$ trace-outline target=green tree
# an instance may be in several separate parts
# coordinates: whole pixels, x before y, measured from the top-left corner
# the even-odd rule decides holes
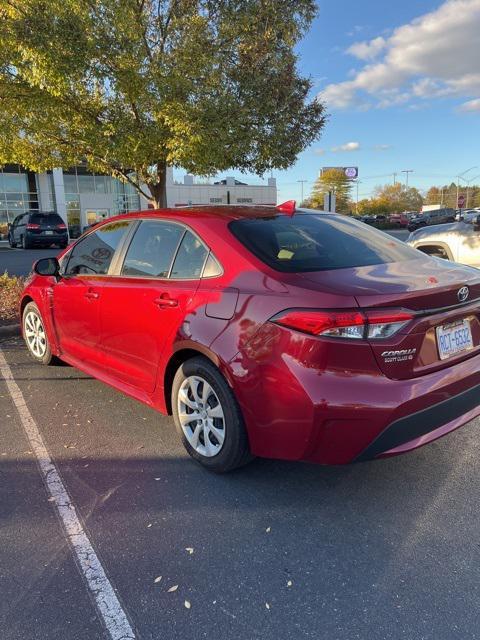
[[[0,164],[18,163],[37,172],[58,166],[69,167],[86,159],[89,168],[127,181],[156,205],[166,205],[166,166],[180,166],[197,175],[208,175],[231,168],[262,174],[272,168],[285,169],[294,163],[299,152],[317,138],[325,122],[324,107],[318,100],[309,101],[310,81],[298,74],[295,48],[313,20],[317,5],[311,0],[0,0]]]
[[[431,204],[429,205],[438,204],[442,203],[443,196],[441,188],[433,186],[427,192],[425,200],[425,204]]]
[[[375,189],[375,194],[374,199],[385,201],[388,205],[390,213],[408,211],[416,211],[420,210],[423,204],[423,199],[417,188],[413,187],[408,188],[398,182],[397,184],[380,186]]]
[[[311,208],[318,209],[323,209],[324,205],[324,198],[325,194],[331,191],[335,193],[336,197],[336,211],[344,213],[350,211],[350,202],[351,198],[352,182],[341,169],[331,169],[323,171],[316,181],[312,189],[309,200]]]

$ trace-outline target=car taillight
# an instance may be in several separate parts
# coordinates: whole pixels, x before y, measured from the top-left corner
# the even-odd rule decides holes
[[[26,229],[31,230],[36,229],[40,229],[40,224],[30,223],[29,222],[26,226]]]
[[[67,228],[65,224],[63,223],[59,224],[57,224],[56,227],[58,229],[65,230]]]
[[[293,309],[278,314],[270,320],[276,324],[312,335],[330,337],[354,339],[380,339],[389,337],[395,334],[414,317],[413,313],[403,310],[364,310],[326,311],[302,309]]]

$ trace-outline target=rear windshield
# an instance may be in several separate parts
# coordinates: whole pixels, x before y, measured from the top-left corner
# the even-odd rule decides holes
[[[54,225],[63,223],[63,219],[59,215],[54,213],[52,214],[45,214],[37,213],[35,214],[31,214],[29,218],[30,223],[37,224],[43,224]]]
[[[324,214],[298,213],[292,217],[282,215],[266,218],[244,219],[231,222],[229,228],[237,238],[255,255],[270,267],[283,272],[308,272],[366,266],[405,261],[418,258],[418,252],[396,239],[345,216]]]

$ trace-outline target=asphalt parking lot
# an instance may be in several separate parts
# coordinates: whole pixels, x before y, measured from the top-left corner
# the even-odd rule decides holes
[[[57,247],[33,249],[24,250],[20,248],[11,249],[6,242],[2,241],[0,244],[0,275],[7,271],[10,275],[25,276],[30,272],[34,262],[42,258],[51,257],[56,256],[61,250]]]
[[[31,361],[18,337],[0,343],[7,367],[0,378],[0,500],[2,520],[2,543],[0,547],[0,626],[3,640],[86,640],[135,637],[141,639],[268,639],[327,638],[333,640],[406,638],[460,640],[480,637],[479,591],[480,577],[480,550],[478,500],[480,486],[479,420],[432,444],[403,457],[345,467],[328,467],[260,460],[233,474],[224,476],[211,475],[190,460],[180,445],[172,421],[68,366],[41,367]],[[28,409],[134,634],[113,636],[103,625],[57,514],[57,506],[46,491],[35,456],[20,418]],[[20,389],[25,405],[14,393],[18,412],[4,377]]]

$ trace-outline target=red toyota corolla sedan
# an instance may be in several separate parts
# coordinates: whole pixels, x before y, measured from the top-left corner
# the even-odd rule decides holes
[[[384,234],[345,216],[292,209],[285,207],[197,207],[180,210],[148,211],[116,217],[90,230],[57,258],[37,261],[21,300],[23,334],[30,353],[37,361],[48,365],[55,356],[166,414],[171,412],[188,453],[207,468],[219,472],[228,471],[257,456],[340,464],[398,454],[430,442],[480,415],[480,271],[427,256]]]

